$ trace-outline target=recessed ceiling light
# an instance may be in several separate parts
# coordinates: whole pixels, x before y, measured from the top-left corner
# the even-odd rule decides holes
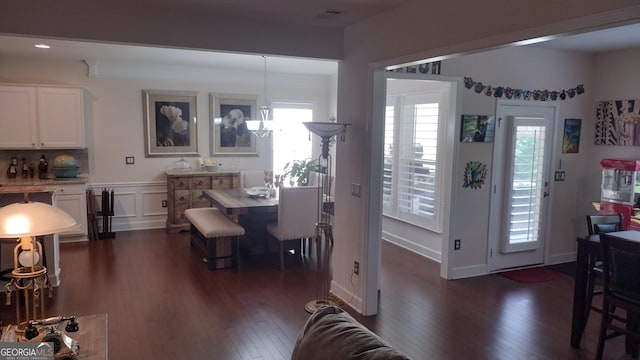
[[[36,48],[45,49],[49,49],[50,47],[49,45],[43,44],[36,44],[35,46]]]

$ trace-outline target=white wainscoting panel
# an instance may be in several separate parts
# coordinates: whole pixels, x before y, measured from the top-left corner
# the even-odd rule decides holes
[[[116,232],[121,231],[140,230],[166,227],[167,209],[162,207],[162,200],[167,200],[167,188],[166,181],[153,181],[151,182],[129,182],[107,183],[92,183],[87,185],[88,188],[93,188],[96,195],[98,207],[102,204],[101,195],[103,189],[114,190],[114,214],[111,225],[112,231]],[[98,225],[100,230],[102,230],[102,218],[98,216]]]
[[[147,217],[150,216],[167,216],[167,208],[162,208],[162,201],[167,200],[167,196],[166,185],[165,189],[161,191],[143,191],[143,200],[144,200],[142,204],[143,208],[143,216]]]

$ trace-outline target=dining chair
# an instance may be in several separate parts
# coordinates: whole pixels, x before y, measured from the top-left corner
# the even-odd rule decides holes
[[[290,244],[295,240],[298,241],[298,245],[306,239],[315,238],[316,234],[316,222],[318,221],[319,207],[319,187],[304,186],[302,187],[282,187],[279,189],[278,210],[278,222],[266,225],[268,234],[279,241],[280,263],[280,269],[284,271],[285,251],[291,248],[285,249],[285,245]]]
[[[626,336],[626,352],[636,358],[640,339],[639,319],[640,311],[640,242],[618,237],[610,233],[604,233],[599,236],[602,252],[603,278],[603,310],[601,319],[596,359],[601,359],[604,351],[605,341],[613,335],[622,334]],[[609,329],[613,330],[613,334],[606,334]],[[619,309],[624,310],[625,315],[621,315]]]
[[[246,170],[241,172],[241,189],[256,187],[265,187],[265,171],[250,170]]]
[[[593,305],[593,295],[603,295],[603,290],[599,289],[595,289],[595,284],[599,274],[602,274],[603,270],[601,258],[598,256],[591,256],[588,260],[588,274],[586,311],[585,318],[585,325],[588,319],[591,310],[602,314],[602,308]],[[611,214],[609,215],[588,215],[586,216],[588,227],[588,235],[593,235],[618,231],[622,230],[623,222],[622,214]]]
[[[322,186],[325,195],[332,196],[334,192],[335,182],[335,176],[331,176],[329,177],[325,174],[314,171],[309,171],[309,186]]]
[[[309,171],[309,186],[322,186],[324,194],[328,196],[333,197],[335,185],[335,176],[326,177],[327,175],[319,172],[313,171]],[[330,201],[325,201],[322,205],[322,210],[325,215],[330,216],[334,216],[334,203],[333,199],[328,200]],[[313,246],[311,244],[303,242],[303,252],[311,255]]]
[[[622,214],[611,214],[609,215],[587,215],[588,233],[590,235],[618,231],[623,231],[623,221]]]

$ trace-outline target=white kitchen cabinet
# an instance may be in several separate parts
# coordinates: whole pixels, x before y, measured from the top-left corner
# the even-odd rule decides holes
[[[0,86],[0,105],[3,110],[0,116],[1,129],[0,134],[0,148],[5,149],[69,149],[86,147],[85,134],[83,90],[78,88],[52,87],[38,87],[11,85]]]
[[[53,192],[55,206],[66,212],[74,218],[78,224],[75,228],[59,234],[60,242],[83,241],[88,240],[87,214],[86,199],[86,186],[83,184],[72,184],[68,185],[60,185],[52,186],[51,189]]]
[[[4,109],[0,113],[0,148],[16,149],[19,148],[33,148],[38,141],[38,125],[36,97],[36,90],[34,87],[18,86],[0,86],[0,109]]]

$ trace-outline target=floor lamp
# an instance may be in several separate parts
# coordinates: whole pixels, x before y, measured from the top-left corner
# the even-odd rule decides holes
[[[309,302],[305,305],[305,310],[310,313],[315,312],[320,306],[334,304],[329,300],[329,295],[331,276],[331,254],[334,240],[333,235],[333,227],[331,223],[331,215],[323,211],[324,207],[325,195],[331,194],[332,160],[328,150],[334,136],[341,135],[341,140],[344,141],[344,135],[349,124],[333,122],[304,122],[305,127],[311,132],[321,137],[322,141],[321,143],[322,151],[318,159],[318,163],[326,168],[325,174],[321,175],[320,188],[318,199],[319,212],[316,224],[316,237],[315,237],[317,260],[317,279],[316,284],[317,290],[316,299]]]
[[[28,201],[28,194],[24,193],[24,203],[15,203],[0,208],[0,238],[18,238],[13,254],[14,268],[11,274],[13,278],[5,285],[6,291],[6,304],[11,305],[11,292],[16,291],[16,320],[20,324],[20,303],[19,296],[21,291],[24,297],[25,315],[25,321],[34,320],[36,316],[37,309],[40,308],[40,317],[44,317],[44,299],[41,292],[47,287],[51,298],[51,287],[48,281],[47,270],[44,264],[44,256],[42,244],[36,240],[37,236],[52,234],[71,229],[76,226],[76,221],[67,213],[46,203]]]

